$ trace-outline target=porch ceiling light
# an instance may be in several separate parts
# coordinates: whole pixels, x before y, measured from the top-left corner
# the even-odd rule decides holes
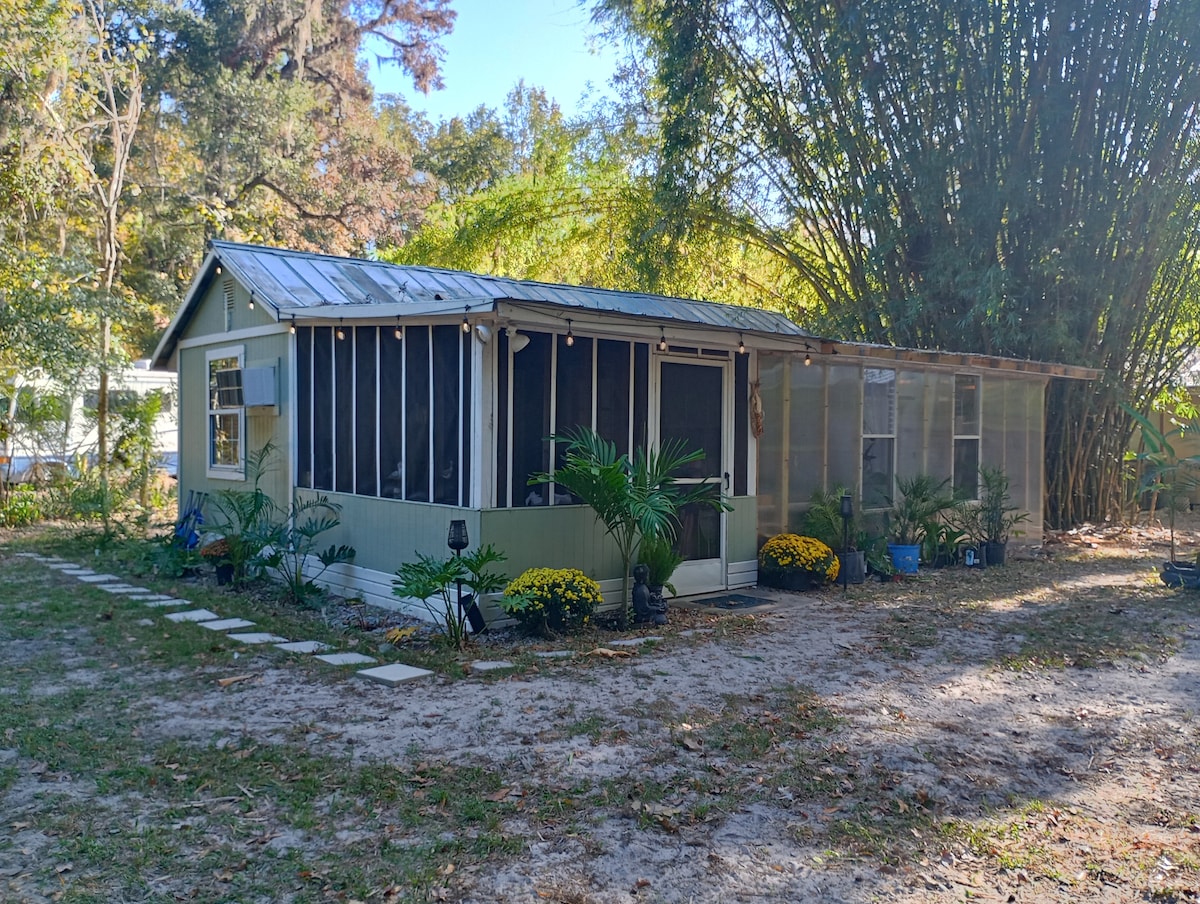
[[[565,339],[565,344],[569,347],[574,345],[575,340],[572,329],[572,321],[569,317],[567,320],[568,328]]]
[[[658,344],[658,348],[660,352],[665,352],[668,348],[668,344],[665,335],[665,328],[660,327],[660,340]]]

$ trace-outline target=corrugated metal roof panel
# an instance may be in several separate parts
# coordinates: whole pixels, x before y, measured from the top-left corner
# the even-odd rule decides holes
[[[282,309],[310,308],[328,305],[364,305],[403,302],[427,303],[439,294],[446,302],[468,304],[486,299],[539,303],[654,319],[704,324],[719,328],[798,336],[810,335],[778,313],[751,308],[639,293],[509,279],[427,267],[405,266],[228,242],[212,242],[214,252],[272,306]]]

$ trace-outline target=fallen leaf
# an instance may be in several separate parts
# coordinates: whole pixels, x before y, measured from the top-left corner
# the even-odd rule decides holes
[[[241,675],[218,679],[217,684],[222,688],[253,678],[254,676],[250,674]]]
[[[592,656],[601,656],[607,658],[626,658],[631,657],[635,654],[631,651],[619,650],[613,650],[608,648],[598,647],[583,655]]]

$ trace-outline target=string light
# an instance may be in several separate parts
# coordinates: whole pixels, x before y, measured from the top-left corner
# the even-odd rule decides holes
[[[345,340],[345,333],[342,324],[344,318],[339,318],[339,323],[338,327],[336,331],[336,338],[339,340]]]
[[[289,333],[295,336],[296,332],[295,317],[294,315],[290,318],[289,329]]]
[[[248,306],[248,310],[255,310],[255,302],[253,292],[252,292],[249,299]]]
[[[575,341],[572,330],[572,322],[570,318],[567,319],[568,328],[564,343],[569,347],[573,346]]]
[[[471,328],[465,313],[464,315],[461,326],[463,334],[466,334],[470,332]],[[469,307],[467,310],[469,311]]]
[[[395,329],[394,327],[394,335],[395,339],[399,341],[403,339],[403,330],[400,324],[400,319],[397,314]]]
[[[660,339],[658,346],[659,351],[664,352],[668,349],[668,344],[665,335],[665,329],[660,326]]]
[[[738,353],[744,355],[746,352],[746,347],[742,335],[739,331]]]
[[[810,352],[812,348],[808,343],[805,343],[806,355],[805,354],[804,365],[806,366],[810,366],[812,362],[811,356]]]

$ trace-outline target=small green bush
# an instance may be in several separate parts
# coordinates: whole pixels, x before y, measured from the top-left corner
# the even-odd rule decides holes
[[[44,519],[43,501],[39,493],[34,487],[26,485],[13,486],[0,506],[0,525],[11,527],[29,525]]]
[[[506,614],[516,619],[528,632],[549,637],[555,633],[579,631],[588,623],[596,607],[602,603],[602,595],[598,584],[578,569],[531,568],[527,570],[506,586],[501,604]]]

